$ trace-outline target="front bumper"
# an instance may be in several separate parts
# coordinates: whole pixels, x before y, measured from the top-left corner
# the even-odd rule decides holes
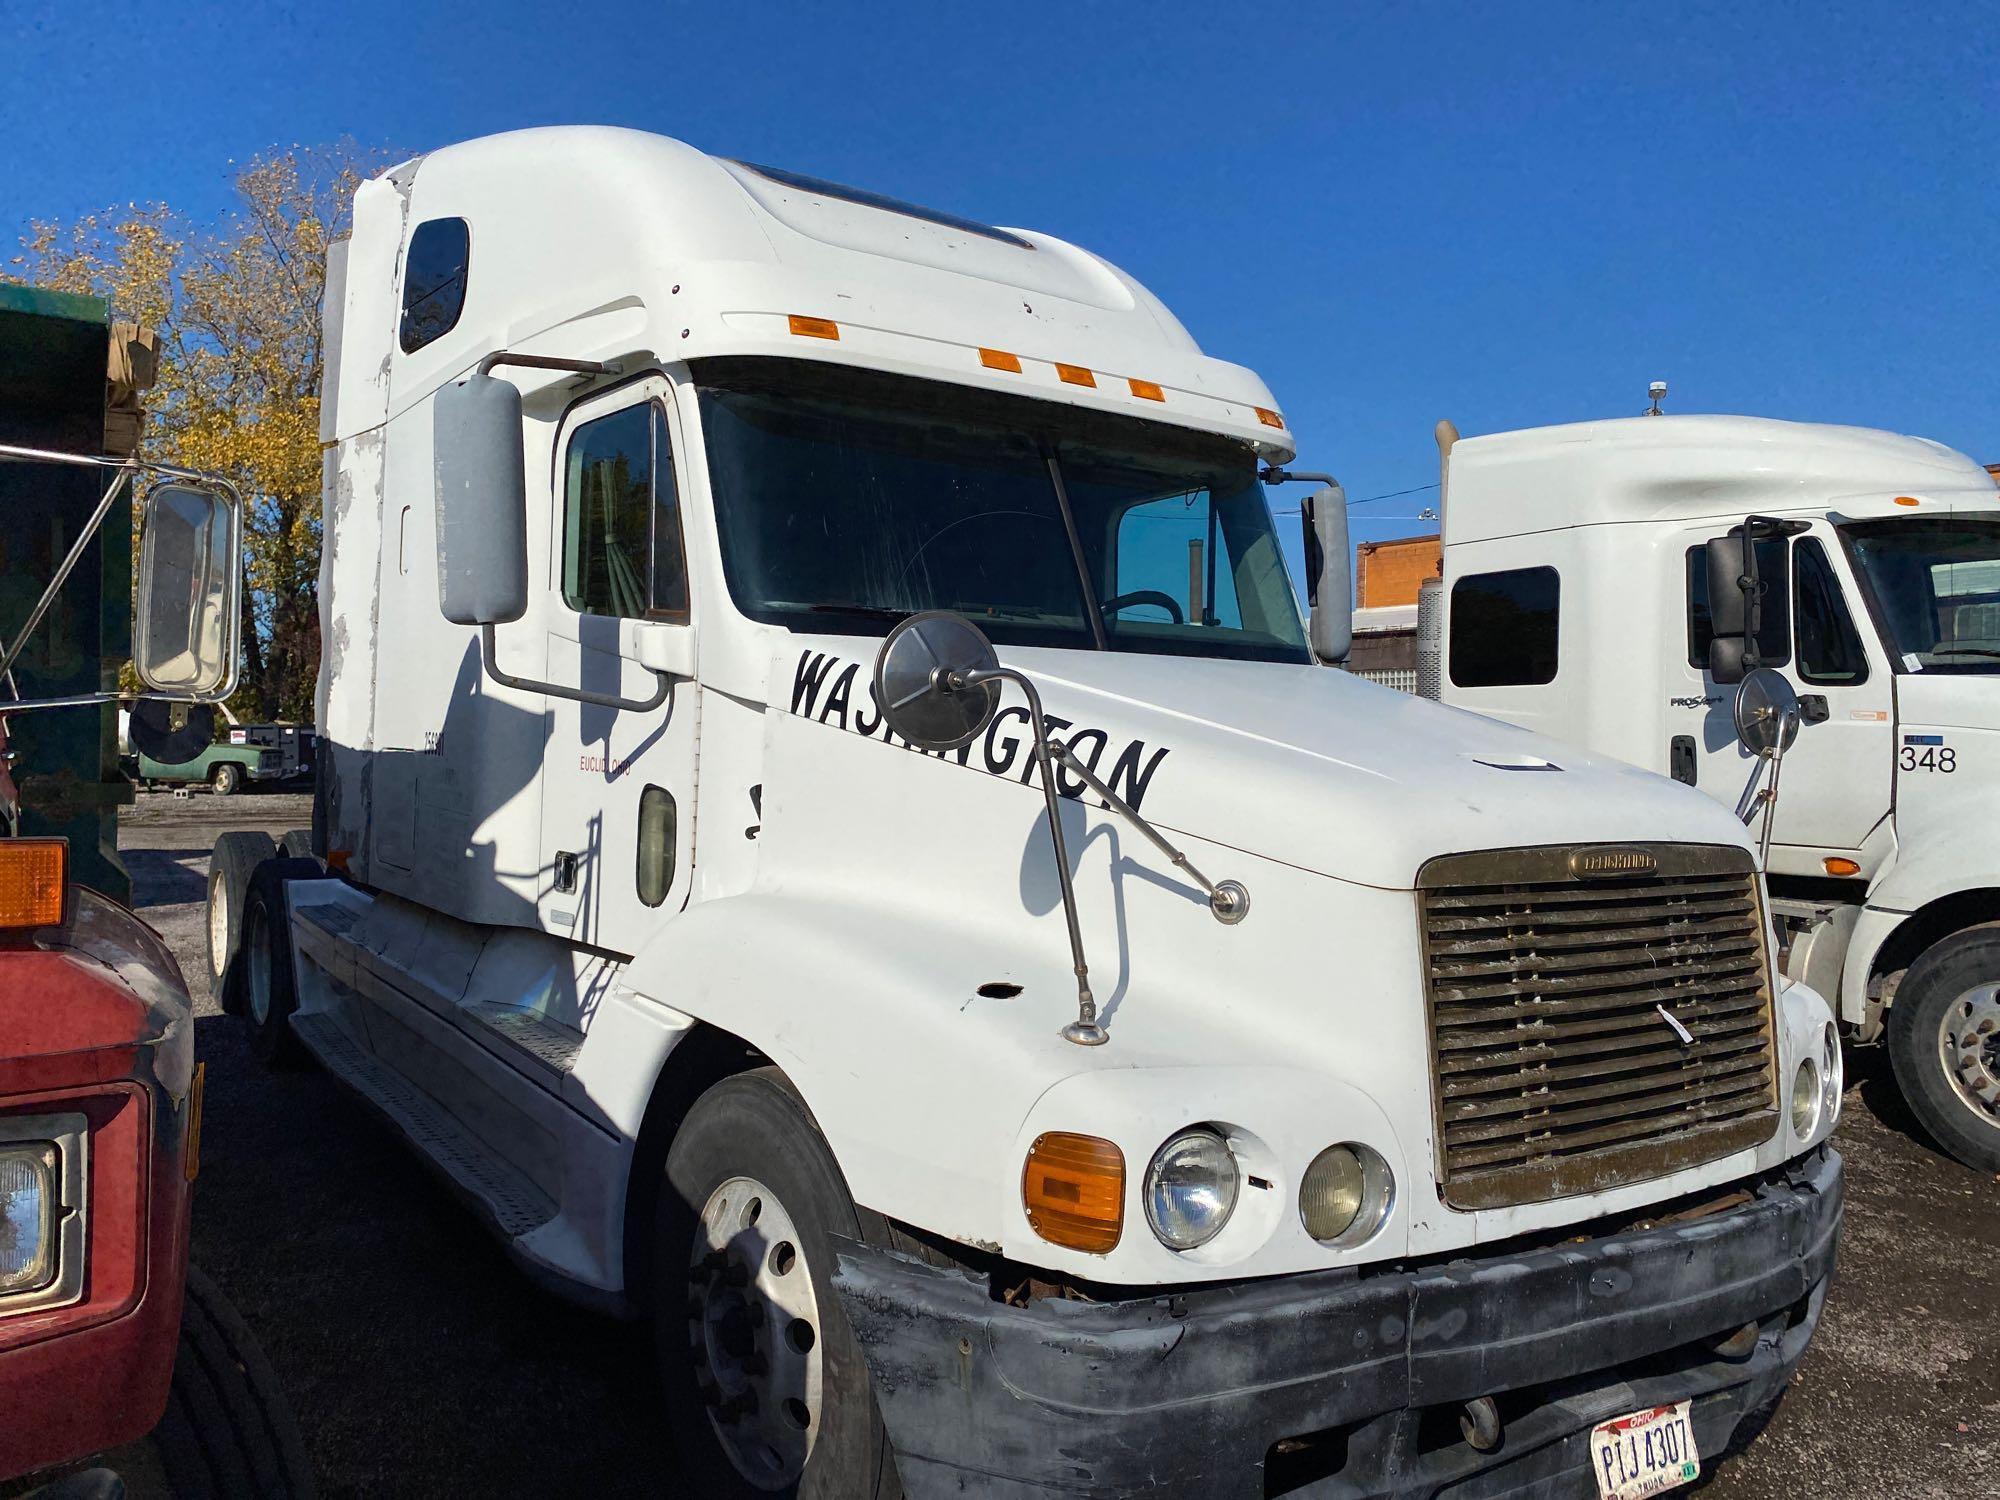
[[[1372,1275],[1344,1269],[1105,1304],[1047,1300],[1016,1308],[992,1300],[983,1279],[856,1243],[843,1242],[836,1282],[866,1357],[908,1494],[1001,1496],[1175,1494],[1230,1496],[1548,1496],[1593,1495],[1587,1433],[1598,1421],[1647,1407],[1690,1399],[1699,1449],[1712,1461],[1728,1447],[1743,1418],[1774,1400],[1801,1357],[1822,1309],[1842,1213],[1841,1160],[1825,1146],[1753,1190],[1748,1202],[1695,1219],[1528,1252]],[[1498,1443],[1483,1453],[1459,1435],[1458,1412],[1479,1397],[1493,1397],[1502,1427]],[[1718,1353],[1717,1342],[1753,1322],[1759,1329],[1746,1352]]]

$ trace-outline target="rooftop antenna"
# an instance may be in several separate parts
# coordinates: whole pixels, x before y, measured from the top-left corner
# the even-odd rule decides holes
[[[1650,416],[1664,415],[1660,404],[1667,394],[1668,386],[1666,381],[1657,379],[1650,382],[1648,392],[1651,402],[1650,408],[1643,414]]]

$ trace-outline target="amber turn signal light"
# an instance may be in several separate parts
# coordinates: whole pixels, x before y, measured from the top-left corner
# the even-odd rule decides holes
[[[1835,856],[1828,856],[1823,859],[1823,871],[1830,876],[1846,877],[1858,874],[1861,868],[1858,862],[1850,858]]]
[[[1115,1248],[1122,1234],[1124,1159],[1118,1145],[1098,1137],[1054,1131],[1037,1137],[1027,1153],[1022,1180],[1022,1197],[1030,1225],[1041,1238],[1053,1244],[1097,1255]]]
[[[62,838],[0,839],[0,928],[15,929],[59,926],[63,918],[67,844]]]
[[[789,331],[794,335],[838,341],[840,337],[838,326],[833,320],[810,316],[794,314],[789,316]]]

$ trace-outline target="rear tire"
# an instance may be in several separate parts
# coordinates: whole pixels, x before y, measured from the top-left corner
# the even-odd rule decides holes
[[[218,796],[229,796],[238,790],[242,779],[242,769],[236,762],[225,761],[215,767],[211,777],[211,784],[214,794]]]
[[[278,849],[283,856],[289,858],[314,859],[311,830],[306,829],[294,829],[285,833],[279,842]]]
[[[1895,1075],[1909,1106],[1938,1144],[1957,1160],[1990,1174],[2000,1172],[2000,990],[2000,926],[1984,926],[1960,932],[1935,943],[1911,964],[1889,1006],[1888,1042]]]
[[[805,1494],[892,1500],[902,1493],[863,1355],[834,1288],[832,1233],[872,1241],[881,1237],[882,1220],[856,1209],[836,1162],[799,1097],[776,1069],[764,1068],[726,1078],[697,1099],[671,1143],[655,1226],[655,1326],[669,1421],[691,1494],[739,1499]],[[771,1454],[757,1483],[747,1471],[762,1450]],[[785,1226],[776,1241],[755,1228],[760,1222]]]
[[[206,940],[210,995],[228,1011],[232,1010],[225,981],[229,963],[240,947],[243,909],[251,875],[257,865],[272,857],[276,849],[269,837],[260,831],[233,831],[220,835],[211,852],[208,888]]]
[[[249,1029],[251,1048],[268,1067],[283,1068],[301,1061],[303,1054],[288,1024],[297,1006],[296,978],[283,890],[285,882],[331,878],[316,861],[275,858],[260,864],[252,875],[245,904],[242,942],[228,979]]]
[[[175,1500],[246,1496],[264,1500],[309,1500],[315,1488],[297,1424],[257,1340],[232,1306],[201,1270],[188,1266],[181,1333],[166,1411],[154,1434]]]

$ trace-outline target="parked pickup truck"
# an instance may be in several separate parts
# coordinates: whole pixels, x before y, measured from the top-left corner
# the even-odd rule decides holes
[[[1116,267],[1049,234],[993,226],[631,131],[552,128],[443,148],[364,185],[329,269],[317,859],[269,859],[249,872],[234,971],[256,1051],[311,1054],[412,1143],[537,1281],[601,1309],[651,1319],[686,1492],[844,1496],[1656,1493],[1688,1483],[1762,1423],[1818,1323],[1841,1219],[1837,1046],[1827,1002],[1776,973],[1755,853],[1730,810],[1674,782],[1316,666],[1347,647],[1345,501],[1325,482],[1306,503],[1314,617],[1302,618],[1262,483],[1295,452],[1283,412],[1256,374],[1204,354],[1160,301]]]
[[[214,742],[191,759],[166,764],[142,752],[134,756],[134,777],[142,786],[206,784],[218,795],[229,795],[243,787],[246,782],[273,783],[306,779],[313,774],[313,734],[295,725],[276,723],[228,726],[224,739]]]

